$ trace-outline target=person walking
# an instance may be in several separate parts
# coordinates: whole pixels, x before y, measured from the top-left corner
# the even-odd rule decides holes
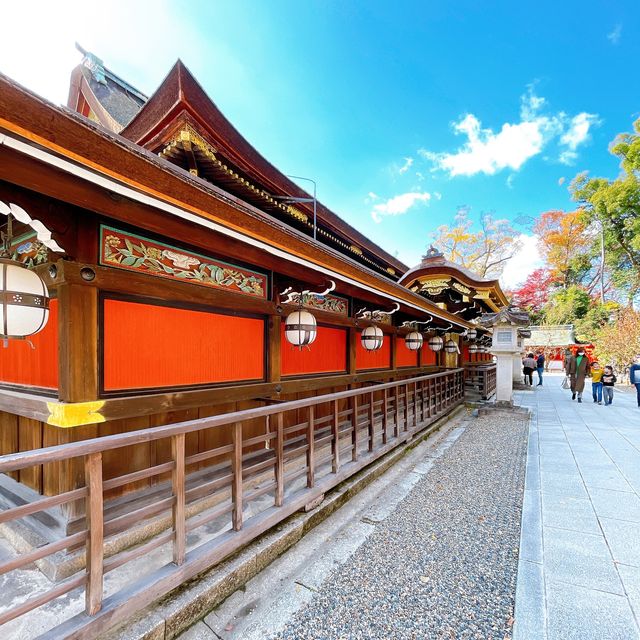
[[[612,366],[605,366],[602,378],[603,390],[604,402],[605,406],[611,405],[613,401],[614,390],[614,386],[616,381],[616,377],[614,374]]]
[[[522,361],[525,384],[532,386],[533,384],[532,374],[536,367],[536,361],[533,356],[533,353],[529,353]]]
[[[635,356],[633,364],[629,367],[629,379],[631,383],[635,386],[637,393],[637,403],[640,408],[640,354]]]
[[[539,381],[537,386],[543,386],[543,375],[545,367],[545,358],[544,353],[541,351],[539,351],[536,360],[536,369],[538,376]]]
[[[570,387],[572,394],[572,400],[578,398],[578,402],[581,403],[586,378],[590,371],[589,361],[586,355],[584,348],[579,347],[576,356],[572,356],[567,359],[565,368],[567,374],[570,378]]]
[[[592,391],[593,402],[602,405],[603,387],[602,380],[603,370],[599,362],[595,361],[591,363]]]

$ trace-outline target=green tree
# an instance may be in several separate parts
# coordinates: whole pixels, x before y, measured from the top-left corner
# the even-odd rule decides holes
[[[546,323],[551,325],[562,324],[575,324],[577,320],[584,318],[590,309],[591,303],[591,299],[588,293],[582,288],[576,285],[572,285],[564,289],[558,290],[551,294],[547,303],[544,308],[544,312]]]
[[[612,301],[608,301],[603,304],[598,301],[592,301],[591,306],[583,317],[574,321],[575,333],[578,340],[585,342],[596,342],[600,331],[609,324],[611,320],[618,312],[621,306],[616,302]]]
[[[577,175],[571,183],[570,190],[573,197],[584,209],[585,223],[590,224],[599,222],[604,230],[607,266],[611,273],[612,283],[623,292],[627,304],[632,305],[640,290],[640,119],[634,123],[634,132],[617,135],[610,148],[610,152],[620,159],[621,173],[614,181],[603,178],[590,178],[586,172]]]

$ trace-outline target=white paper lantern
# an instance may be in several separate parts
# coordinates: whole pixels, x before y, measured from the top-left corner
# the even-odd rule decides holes
[[[477,336],[477,331],[475,328],[471,328],[466,330],[466,339],[470,341],[474,340]]]
[[[384,337],[381,329],[376,326],[369,326],[362,331],[361,338],[361,345],[368,351],[376,351],[382,347]]]
[[[421,333],[414,330],[405,336],[405,344],[408,349],[412,351],[417,351],[422,347],[424,339]]]
[[[478,344],[472,343],[469,347],[468,349],[471,354],[479,352],[481,349],[482,348],[477,345]]]
[[[297,310],[288,315],[285,321],[285,336],[289,343],[300,348],[312,344],[316,338],[317,334],[317,325],[315,317],[307,311],[301,310]]]
[[[450,339],[445,343],[444,348],[447,353],[454,353],[458,351],[458,348],[456,343],[451,339]]]
[[[436,352],[440,351],[443,347],[443,338],[437,335],[434,335],[429,338],[428,345],[432,351]]]
[[[0,338],[23,338],[37,333],[45,327],[49,314],[49,294],[46,286],[39,276],[34,272],[14,261],[1,259],[0,264]]]

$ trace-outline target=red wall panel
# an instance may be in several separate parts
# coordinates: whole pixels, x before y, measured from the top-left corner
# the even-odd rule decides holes
[[[426,340],[422,348],[422,366],[436,366],[437,362],[437,356],[436,352],[432,351],[429,347]]]
[[[264,319],[229,316],[217,313],[106,299],[103,311],[103,382],[105,390],[116,390],[173,387],[264,379],[265,323]]]
[[[469,346],[468,344],[464,344],[462,348],[462,362],[464,363],[473,361],[473,358],[469,351]]]
[[[405,343],[404,337],[396,336],[396,365],[398,368],[403,367],[418,367],[418,351],[412,351],[408,349]]]
[[[362,346],[359,332],[357,337],[356,352],[356,369],[360,370],[377,369],[390,368],[391,364],[391,339],[394,339],[385,333],[382,347],[376,351],[368,351]]]
[[[26,340],[9,340],[7,348],[3,348],[0,343],[0,381],[6,383],[31,386],[48,389],[58,389],[58,307],[56,299],[50,299],[49,320],[41,332],[29,337],[35,348],[33,350]]]
[[[316,339],[310,346],[299,349],[288,342],[285,336],[284,322],[281,329],[281,374],[284,376],[301,375],[317,373],[346,372],[347,368],[347,329],[342,329],[319,326]]]

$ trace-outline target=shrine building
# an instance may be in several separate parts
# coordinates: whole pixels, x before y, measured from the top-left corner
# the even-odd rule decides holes
[[[53,591],[49,600],[77,588],[86,589],[86,612],[69,620],[65,629],[92,637],[125,616],[125,601],[143,607],[151,601],[138,584],[126,584],[116,596],[103,597],[103,574],[167,544],[169,568],[149,567],[153,593],[167,593],[175,584],[174,567],[185,580],[224,557],[451,412],[465,401],[465,379],[481,380],[490,398],[491,332],[475,322],[481,314],[495,312],[508,305],[497,281],[479,278],[430,249],[419,266],[409,269],[268,162],[228,121],[180,60],[149,98],[108,69],[96,55],[83,51],[83,61],[72,71],[68,106],[55,106],[0,74],[0,217],[5,240],[3,293],[0,367],[0,527],[13,527],[17,519],[42,539],[24,558],[66,585]],[[215,524],[226,534],[192,550],[186,533]],[[44,595],[0,615],[0,626],[48,602]],[[32,288],[19,289],[26,271],[35,279]],[[24,315],[32,314],[37,324],[29,330]]]

